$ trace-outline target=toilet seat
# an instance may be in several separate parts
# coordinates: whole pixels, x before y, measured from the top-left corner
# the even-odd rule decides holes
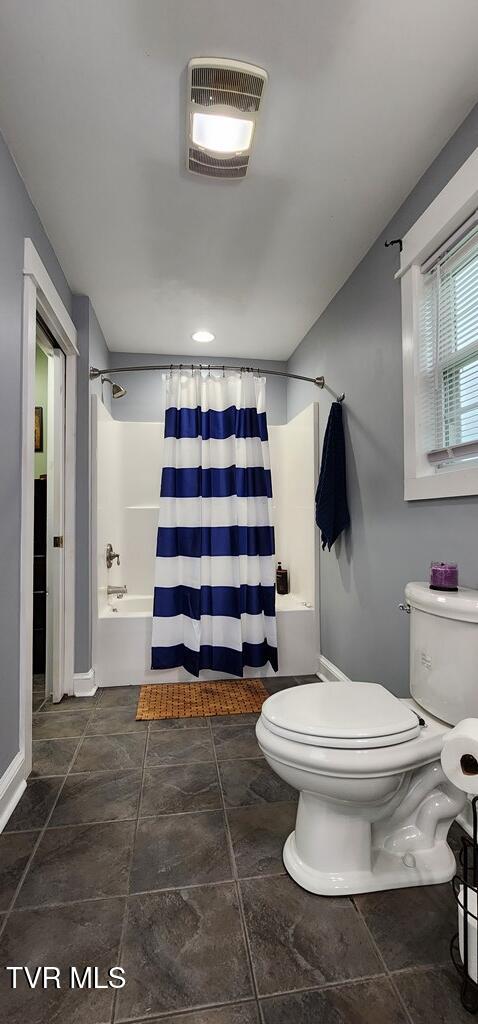
[[[417,713],[379,684],[353,681],[313,683],[287,689],[269,697],[262,706],[262,721],[270,732],[299,744],[340,749],[358,749],[367,750],[405,743],[419,736],[421,727]]]
[[[420,728],[419,735],[409,741],[374,747],[345,747],[315,744],[299,734],[296,739],[292,733],[282,735],[272,728],[262,714],[256,726],[256,735],[260,746],[270,763],[285,763],[311,773],[352,779],[378,777],[396,774],[440,759],[444,736],[450,727],[433,719],[425,713],[426,727]]]

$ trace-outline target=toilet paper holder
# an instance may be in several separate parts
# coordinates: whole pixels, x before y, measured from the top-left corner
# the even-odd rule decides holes
[[[462,836],[458,870],[452,881],[453,890],[458,907],[458,930],[451,940],[450,951],[452,960],[462,979],[461,990],[461,1001],[464,1008],[471,1014],[478,1014],[478,796],[474,796],[471,803],[473,828],[471,837],[466,834]]]

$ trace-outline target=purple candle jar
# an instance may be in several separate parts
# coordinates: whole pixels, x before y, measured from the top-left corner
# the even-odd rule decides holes
[[[457,563],[432,562],[430,568],[430,589],[448,591],[458,591],[458,568]]]

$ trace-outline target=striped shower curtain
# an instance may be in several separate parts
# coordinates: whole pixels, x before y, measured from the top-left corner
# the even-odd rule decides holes
[[[216,377],[196,371],[187,374],[178,370],[168,377],[165,419],[165,437],[156,556],[152,638],[152,668],[164,670],[182,666],[195,677],[204,669],[240,677],[269,664],[277,672],[274,536],[270,510],[272,493],[265,401],[265,380],[248,372]]]

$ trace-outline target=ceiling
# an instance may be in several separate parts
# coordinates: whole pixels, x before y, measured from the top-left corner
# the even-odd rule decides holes
[[[240,0],[61,0],[0,0],[0,125],[73,290],[90,296],[111,350],[287,359],[478,97],[478,4],[473,0]],[[191,55],[234,57],[264,66],[270,76],[249,173],[242,183],[199,179],[185,172],[185,68]],[[217,337],[209,346],[194,344],[189,335],[198,328],[209,328]]]

